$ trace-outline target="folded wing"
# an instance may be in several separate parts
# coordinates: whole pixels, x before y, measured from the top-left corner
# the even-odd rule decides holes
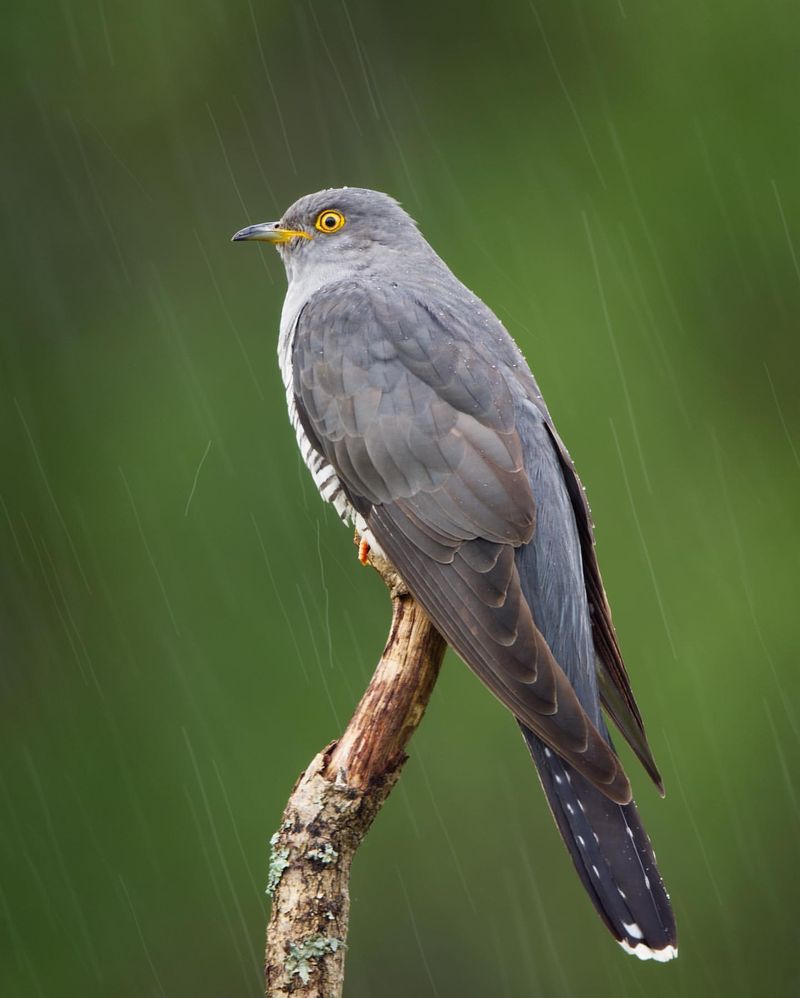
[[[434,310],[411,291],[376,281],[337,284],[335,296],[319,292],[304,306],[298,318],[293,349],[294,387],[298,412],[310,441],[334,468],[348,496],[409,587],[454,649],[512,713],[613,801],[625,804],[631,799],[630,785],[614,752],[584,711],[568,678],[539,630],[522,591],[514,552],[530,541],[535,529],[535,505],[517,433],[513,389],[492,353],[492,328],[479,338],[466,325],[462,307],[444,298]]]

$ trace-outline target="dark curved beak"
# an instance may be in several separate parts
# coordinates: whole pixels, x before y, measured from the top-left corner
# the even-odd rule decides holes
[[[286,243],[295,238],[311,239],[312,237],[302,230],[294,230],[283,227],[280,221],[251,225],[240,230],[233,235],[232,241],[240,241],[251,240],[264,241],[274,244]]]

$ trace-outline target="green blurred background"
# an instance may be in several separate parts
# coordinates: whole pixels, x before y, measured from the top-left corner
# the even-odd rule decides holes
[[[405,4],[183,0],[57,2],[11,6],[4,14],[3,325],[0,353],[2,668],[0,675],[0,992],[6,996],[254,996],[259,994],[268,842],[297,773],[342,728],[379,654],[389,617],[380,580],[357,565],[350,535],[321,504],[295,450],[274,355],[285,276],[272,249],[228,243],[234,229],[275,217],[301,193],[342,184],[376,187],[400,198],[459,276],[494,308],[523,346],[591,494],[603,571],[624,651],[669,792],[663,803],[626,754],[679,921],[682,956],[673,966],[645,965],[623,955],[597,919],[560,844],[514,724],[455,657],[449,656],[402,780],[355,862],[347,996],[757,995],[798,994],[798,698],[797,642],[800,223],[798,112],[800,21],[796,3],[748,0]]]

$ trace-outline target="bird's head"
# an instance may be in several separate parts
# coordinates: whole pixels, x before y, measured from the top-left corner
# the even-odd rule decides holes
[[[280,220],[248,226],[235,234],[232,241],[249,240],[265,241],[275,245],[283,260],[290,280],[299,279],[307,269],[320,267],[342,273],[368,271],[380,266],[382,260],[397,260],[397,256],[428,250],[427,244],[418,231],[416,224],[396,200],[383,193],[361,188],[340,188],[325,190],[302,197],[287,209]]]

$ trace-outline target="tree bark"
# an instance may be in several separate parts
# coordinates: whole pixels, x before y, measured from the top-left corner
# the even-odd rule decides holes
[[[349,881],[352,858],[395,783],[406,759],[405,747],[421,720],[437,678],[446,644],[387,561],[372,554],[368,559],[385,580],[392,600],[392,621],[387,643],[372,679],[343,735],[317,755],[297,782],[287,804],[279,830],[272,838],[268,890],[273,899],[267,934],[265,981],[267,998],[290,995],[294,998],[338,998],[342,994],[349,915]]]

